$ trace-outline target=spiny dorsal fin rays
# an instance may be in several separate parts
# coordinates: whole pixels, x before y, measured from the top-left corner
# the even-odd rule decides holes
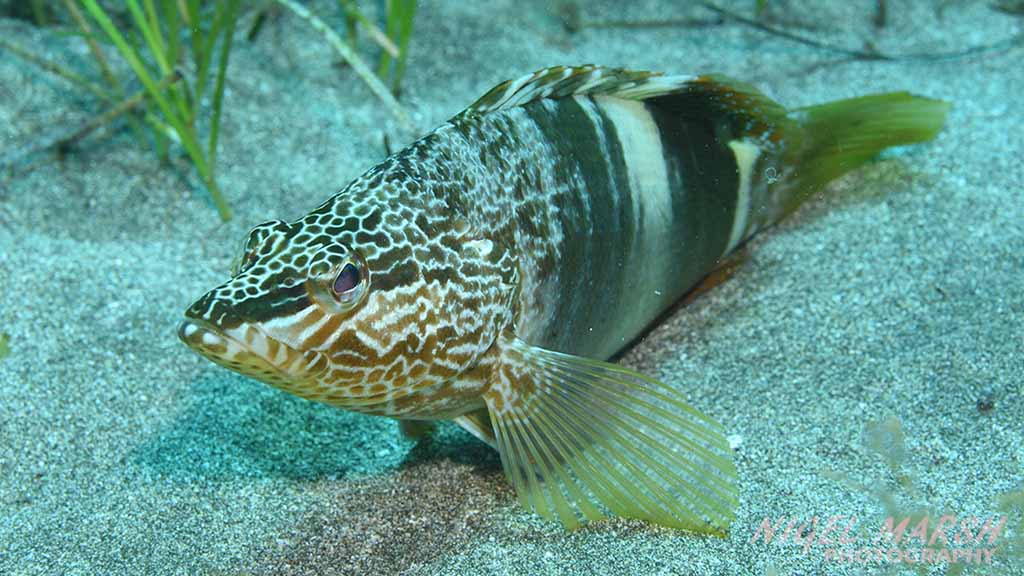
[[[667,76],[660,73],[609,68],[593,65],[575,67],[559,66],[546,68],[519,78],[506,81],[493,88],[462,112],[455,116],[453,120],[476,116],[527,104],[536,100],[548,98],[560,98],[578,95],[602,95],[634,100],[641,100],[678,91],[697,77],[680,75]]]
[[[666,526],[722,535],[729,527],[737,501],[736,474],[731,452],[720,425],[674,397],[666,385],[616,365],[535,348],[517,340],[505,338],[501,378],[485,396],[505,471],[524,506],[547,518],[558,518],[568,529],[605,516],[599,505],[618,516],[649,520]]]
[[[586,65],[575,67],[559,66],[546,68],[525,76],[501,83],[449,121],[454,122],[526,105],[544,99],[556,99],[577,96],[601,96],[638,101],[648,101],[680,118],[706,118],[722,115],[729,118],[736,133],[761,139],[764,144],[800,137],[799,131],[793,130],[794,122],[783,107],[751,85],[720,75],[665,75],[660,73]]]

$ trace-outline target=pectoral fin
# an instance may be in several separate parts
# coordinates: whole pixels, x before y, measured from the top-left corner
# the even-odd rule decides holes
[[[547,351],[508,337],[503,345],[500,367],[495,372],[495,380],[485,396],[504,469],[524,507],[552,520],[556,515],[567,528],[576,528],[582,520],[603,519],[606,510],[618,516],[641,519],[671,527],[721,535],[727,531],[738,501],[735,468],[730,447],[719,424],[678,399],[677,393],[663,383],[614,364]]]

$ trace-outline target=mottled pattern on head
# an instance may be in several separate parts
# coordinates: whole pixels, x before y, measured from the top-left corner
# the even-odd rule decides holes
[[[310,399],[367,412],[400,413],[413,395],[428,395],[472,368],[508,323],[517,272],[511,253],[488,238],[460,212],[452,190],[467,183],[446,166],[452,151],[420,142],[371,170],[308,215],[295,222],[271,221],[255,227],[249,234],[234,276],[192,305],[185,315],[214,327],[242,345],[224,350],[198,350],[220,364]],[[337,302],[331,287],[340,270],[350,262],[358,263],[367,292],[352,306]]]

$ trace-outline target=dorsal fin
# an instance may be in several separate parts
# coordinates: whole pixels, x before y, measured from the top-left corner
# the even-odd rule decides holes
[[[463,111],[455,116],[453,120],[476,116],[524,105],[533,101],[549,98],[560,98],[578,95],[602,95],[634,100],[642,100],[679,91],[698,77],[682,75],[664,75],[660,73],[610,68],[594,65],[584,65],[575,67],[563,66],[549,67],[519,78],[505,81],[493,88]]]
[[[457,121],[525,105],[543,99],[555,99],[581,95],[614,97],[630,100],[656,101],[656,105],[684,117],[707,117],[718,115],[728,118],[736,132],[754,136],[766,135],[774,139],[780,138],[782,132],[787,132],[789,123],[784,109],[751,85],[718,75],[667,75],[657,72],[637,71],[593,65],[548,67],[519,78],[502,82],[450,120]]]

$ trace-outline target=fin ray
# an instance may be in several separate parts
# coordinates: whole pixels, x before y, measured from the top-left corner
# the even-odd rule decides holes
[[[600,501],[606,504],[613,513],[622,516],[627,514],[627,510],[616,503],[627,499],[623,490],[628,490],[629,484],[616,474],[616,470],[598,457],[598,465],[603,464],[604,470],[611,470],[612,481],[602,478],[599,469],[586,459],[579,460],[580,467],[573,469],[577,476],[598,495]],[[591,430],[580,430],[580,423],[573,418],[567,418],[565,414],[551,412],[551,421],[552,425],[569,431],[574,441],[572,449],[578,452],[584,451],[587,446],[594,444],[599,436]],[[542,421],[548,421],[547,411],[558,406],[551,406],[539,410]],[[589,503],[584,500],[583,508],[597,510]],[[605,515],[597,511],[597,515],[592,519],[600,519]],[[572,457],[563,455],[563,460],[567,461]]]
[[[485,395],[505,470],[523,505],[548,519],[556,518],[569,528],[606,516],[602,508],[618,516],[643,519],[664,525],[699,532],[723,534],[731,521],[738,500],[731,452],[720,425],[673,396],[666,385],[620,366],[531,347],[510,337],[504,344],[502,368],[495,372],[500,376]]]
[[[612,476],[621,490],[609,495],[606,484],[598,482],[598,486],[589,485],[601,502],[618,515],[626,517],[631,515],[628,505],[623,504],[629,501],[630,497],[638,499],[638,504],[642,504],[644,511],[652,517],[657,517],[661,507],[644,494],[639,495],[628,493],[636,482],[631,482],[610,462],[600,453],[591,453],[591,457],[603,468],[595,472],[604,472]],[[562,404],[568,410],[559,414],[568,422],[578,422],[588,426],[593,431],[601,424],[589,422],[585,416],[575,413],[575,409]],[[592,434],[591,446],[600,446],[609,452],[615,452],[614,447],[610,446],[606,438],[613,433],[610,429],[602,429]],[[595,477],[593,474],[580,474],[574,462],[573,469],[588,485],[587,478],[592,482]],[[542,406],[536,411],[542,413],[547,410],[556,406]],[[580,453],[587,449],[588,445],[583,444],[578,447]],[[580,458],[578,463],[584,463],[588,459]],[[564,461],[571,462],[571,458]],[[587,473],[593,472],[587,469]],[[587,505],[592,506],[588,501]]]
[[[577,66],[556,66],[542,69],[528,75],[506,81],[493,88],[456,116],[452,120],[481,115],[524,105],[541,99],[569,97],[579,95],[603,95],[632,100],[640,100],[680,90],[696,77],[683,75],[666,75],[654,72],[629,70],[591,65]]]
[[[570,492],[570,499],[579,505],[585,519],[589,521],[599,520],[605,516],[588,501],[576,482],[571,480],[565,470],[558,466],[558,462],[571,460],[571,455],[561,443],[555,443],[553,447],[556,451],[558,459],[552,459],[562,482]],[[549,421],[546,414],[538,412],[537,416],[539,428],[548,436],[558,436],[564,441],[570,442],[578,448],[587,445],[576,438],[555,427],[553,422]],[[582,478],[585,485],[593,482],[593,477],[588,470],[575,469],[576,474]],[[563,516],[563,524],[569,524]]]
[[[636,450],[633,443],[620,441],[619,442],[623,450],[632,454],[665,481],[672,481],[675,475],[661,463],[640,450]],[[615,406],[606,406],[607,413],[611,420],[619,424],[619,429],[624,430],[623,434],[628,434],[637,442],[643,443],[645,439],[637,434],[632,427],[617,414],[621,407]],[[648,482],[635,466],[630,463],[630,471],[639,475],[646,487],[662,502],[664,506],[673,507],[674,500],[659,486]],[[698,505],[702,503],[694,492],[686,489],[685,483],[679,489],[686,492]],[[679,458],[671,458],[677,465],[692,470],[692,466],[683,459]],[[699,506],[702,512],[709,515],[713,510],[703,506]],[[725,514],[718,513],[719,520]],[[666,451],[665,455],[671,455],[670,451]]]
[[[640,500],[646,513],[651,515],[652,519],[660,519],[662,523],[671,521],[663,515],[664,508],[672,508],[675,503],[674,499],[660,486],[650,480],[631,460],[625,459],[621,464],[629,474],[635,475],[640,482],[651,494],[643,494]],[[614,436],[614,430],[602,424],[606,434],[598,437],[597,444],[606,451],[612,453],[618,452],[627,453],[641,460],[651,468],[662,472],[666,471],[643,452],[634,448],[632,444],[625,442]],[[636,484],[624,480],[620,474],[619,481],[628,489]],[[606,467],[611,470],[615,467],[605,461]],[[577,415],[574,417],[584,419],[587,415]],[[629,497],[638,498],[638,494],[634,492]],[[643,438],[635,438],[642,442]],[[671,479],[671,474],[666,475]],[[614,442],[608,438],[614,438]]]
[[[517,429],[524,438],[530,460],[538,466],[541,478],[556,478],[571,492],[570,486],[574,486],[573,482],[565,476],[565,472],[551,455],[548,448],[548,443],[543,441],[540,437],[535,437],[540,433],[539,427],[521,427]],[[575,525],[577,521],[561,490],[550,490],[546,492],[550,497],[550,502],[545,498],[545,491],[541,489],[536,492],[537,498],[545,507],[550,504],[564,525]],[[525,418],[524,414],[518,413],[517,418]],[[550,516],[550,511],[546,514],[542,511],[541,516]]]
[[[638,421],[649,429],[654,427],[655,423],[634,412],[609,403],[606,408],[610,418],[638,441],[642,442],[643,438],[638,437],[630,423],[625,420],[623,416],[628,416]],[[636,451],[636,456],[642,460],[648,467],[657,472],[663,479],[670,480],[675,476],[661,463],[640,451]],[[682,441],[686,448],[698,453],[709,462],[714,462],[715,455],[684,439],[674,439],[668,431],[661,429],[665,436],[661,441]],[[675,465],[687,471],[691,477],[697,477],[697,471],[693,463],[667,450],[664,454]],[[717,488],[713,483],[706,487],[724,499],[729,496]],[[708,508],[703,511],[708,514],[715,512],[720,517],[724,516],[724,512]],[[701,503],[695,493],[691,495],[697,503]],[[624,446],[631,451],[630,446],[627,442]],[[680,488],[685,490],[685,484]]]
[[[661,424],[645,416],[641,413],[626,407],[619,412],[623,414],[627,414],[636,419],[649,428],[662,432],[666,437],[671,438],[671,432]],[[580,390],[585,393],[591,393],[599,397],[607,396],[609,411],[614,407],[616,401],[625,402],[630,400],[629,396],[621,395],[611,396],[614,391],[605,389],[603,390]],[[635,403],[652,412],[667,418],[671,418],[672,414],[657,406],[634,398]],[[685,447],[697,451],[710,458],[713,454],[685,437],[678,440],[683,443]],[[686,429],[696,435],[704,436],[710,439],[705,430],[688,424]],[[566,378],[565,383],[572,385],[582,384],[570,374],[563,374]],[[590,373],[591,375],[598,376],[598,374]]]

